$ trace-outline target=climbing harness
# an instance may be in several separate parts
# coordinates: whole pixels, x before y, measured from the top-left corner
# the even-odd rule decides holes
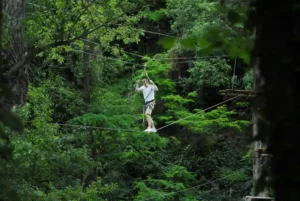
[[[144,116],[145,114],[145,113],[148,107],[151,107],[149,108],[153,109],[155,104],[155,99],[148,101],[144,103],[143,112]]]
[[[146,124],[145,123],[145,113],[148,106],[149,108],[149,106],[153,108],[154,107],[149,105],[151,105],[150,103],[156,100],[154,100],[154,99],[150,101],[145,101],[144,105],[143,106],[143,120],[142,125]],[[143,71],[140,77],[140,80],[143,76],[143,74],[145,74],[148,80],[149,83],[150,81],[150,79],[146,70],[146,65],[144,65]],[[153,89],[152,87],[148,94],[144,99],[146,100],[149,96],[153,90]]]

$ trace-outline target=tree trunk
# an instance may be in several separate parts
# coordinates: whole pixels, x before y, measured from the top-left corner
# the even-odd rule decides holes
[[[84,87],[85,101],[88,103],[90,103],[90,87],[91,79],[90,62],[90,56],[89,52],[91,51],[91,47],[89,43],[85,41],[84,42],[84,52],[86,53],[83,53],[83,61],[84,77],[83,84],[84,82]],[[87,40],[87,39],[88,34],[86,30],[83,39]]]
[[[0,70],[2,70],[2,61],[3,63],[2,56],[3,49],[2,42],[2,38],[3,30],[2,32],[3,28],[3,4],[2,0],[0,0]]]
[[[26,0],[4,0],[4,10],[8,20],[7,24],[8,30],[8,46],[4,52],[5,57],[3,61],[5,62],[5,66],[11,66],[23,60],[25,55],[24,34],[24,27],[22,26],[22,22],[25,16]],[[28,88],[28,84],[27,80],[25,76],[25,70],[21,69],[12,75],[8,76],[1,75],[1,85],[7,85],[13,93],[15,97],[12,101],[12,99],[5,98],[1,101],[4,106],[10,107],[16,104],[21,104],[25,103]],[[3,65],[0,72],[5,72],[6,70]]]
[[[90,54],[88,53],[91,53],[93,49],[93,45],[86,41],[84,41],[84,45],[83,62],[84,76],[83,80],[84,88],[84,97],[85,101],[88,106],[89,107],[91,99],[90,89],[91,83],[91,78],[90,59]],[[90,157],[94,162],[96,159],[96,151],[95,144],[94,133],[92,128],[89,128],[88,141],[88,145],[90,149]],[[89,173],[87,177],[85,186],[87,186],[92,182],[96,180],[96,168],[92,167],[89,169]],[[87,40],[88,33],[89,32],[85,31],[83,39]]]
[[[280,1],[276,2],[269,0],[261,0],[254,3],[256,17],[256,31],[255,54],[259,76],[256,77],[256,89],[258,93],[256,107],[259,108],[256,113],[259,117],[257,121],[258,131],[258,137],[263,140],[266,139],[268,150],[273,156],[271,163],[271,177],[276,201],[300,201],[300,154],[300,144],[299,135],[300,111],[300,58],[299,60],[300,44],[299,36],[300,34],[300,28],[299,17],[300,9],[296,1]]]

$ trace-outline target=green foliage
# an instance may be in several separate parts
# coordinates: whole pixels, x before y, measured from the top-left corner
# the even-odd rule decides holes
[[[248,108],[249,107],[249,103],[247,102],[236,102],[236,106],[240,108]]]
[[[180,43],[184,49],[191,50],[195,50],[199,52],[207,54],[217,52],[227,52],[231,58],[240,57],[244,62],[249,64],[250,60],[251,41],[249,37],[243,37],[241,33],[243,28],[243,24],[246,19],[246,7],[242,4],[238,4],[230,3],[225,6],[220,6],[218,1],[209,2],[205,0],[197,1],[169,0],[167,3],[167,9],[169,16],[174,19],[172,25],[174,32],[177,32],[184,36]],[[173,47],[174,39],[163,39],[160,44],[169,49]]]
[[[21,119],[17,115],[7,108],[1,104],[0,111],[0,179],[0,189],[1,187],[0,195],[0,199],[5,198],[18,201],[21,198],[16,194],[16,190],[11,182],[10,174],[7,174],[10,170],[13,171],[17,168],[11,165],[14,156],[13,153],[14,149],[13,144],[11,141],[10,136],[15,132],[22,134],[24,128]],[[10,90],[5,86],[0,86],[0,96],[2,97],[6,96],[12,98],[12,94]]]
[[[169,72],[170,71],[172,66],[166,61],[159,59],[167,57],[166,56],[166,54],[158,54],[152,59],[151,60],[148,56],[144,58],[145,62],[144,64],[146,68],[147,73],[150,79],[152,79],[159,88],[158,98],[159,100],[161,96],[173,93],[174,92],[175,82],[171,80],[168,76]],[[134,80],[136,80],[140,79],[141,74],[146,79],[146,75],[143,69],[137,71],[137,75]]]
[[[156,22],[158,22],[163,18],[167,16],[167,12],[166,9],[158,9],[160,10],[151,11],[153,12],[149,11],[143,11],[142,13],[143,17],[144,17],[149,20]]]
[[[189,102],[193,102],[193,100],[184,98],[178,95],[174,96],[172,95],[170,96],[166,96],[162,99],[169,102],[164,105],[168,108],[168,113],[170,116],[161,117],[162,120],[166,120],[168,124],[174,118],[180,120],[177,124],[184,126],[190,130],[196,133],[205,133],[210,134],[217,133],[221,129],[227,128],[231,128],[241,132],[245,126],[249,124],[247,121],[239,120],[233,120],[229,117],[237,113],[227,110],[226,106],[219,106],[218,108],[206,113],[199,109],[195,109],[194,115],[184,108],[184,104]]]
[[[235,182],[244,181],[247,179],[247,175],[246,177],[244,170],[240,169],[242,170],[234,171],[226,168],[222,168],[224,169],[221,169],[221,177],[227,177],[224,179],[231,182]]]
[[[174,37],[164,37],[158,41],[158,44],[162,45],[165,49],[171,49],[174,45],[176,41],[176,38]]]
[[[192,195],[197,193],[195,189],[189,190],[188,187],[195,181],[195,177],[190,173],[184,167],[178,166],[172,166],[165,174],[165,179],[154,179],[149,177],[144,181],[135,183],[136,188],[139,189],[138,195],[136,197],[136,201],[149,199],[150,200],[194,200]]]
[[[182,200],[186,201],[205,200],[228,200],[228,189],[234,189],[233,199],[246,195],[251,187],[247,183],[251,176],[251,153],[244,134],[248,122],[242,118],[239,112],[249,109],[247,103],[239,102],[229,107],[224,105],[205,112],[199,100],[203,101],[205,93],[228,87],[232,74],[232,59],[208,58],[188,58],[194,56],[201,57],[208,54],[212,56],[229,54],[231,58],[241,57],[245,62],[240,61],[237,66],[237,77],[243,77],[242,84],[247,89],[252,86],[250,71],[245,74],[245,65],[249,60],[250,39],[240,32],[246,14],[242,5],[237,2],[230,2],[225,6],[220,7],[218,1],[200,1],[166,0],[166,8],[155,1],[134,1],[120,0],[96,1],[45,1],[29,0],[25,22],[27,48],[39,52],[38,57],[31,60],[26,66],[26,74],[29,78],[29,89],[26,104],[14,108],[13,112],[0,108],[0,200],[35,200],[39,201],[66,200],[137,200]],[[141,125],[143,100],[142,95],[135,92],[133,86],[137,79],[146,78],[142,64],[150,77],[160,89],[156,94],[157,104],[154,111],[155,124],[159,127],[178,120],[175,124],[156,133],[143,132],[145,125]],[[135,27],[145,27],[149,30],[158,28],[163,32],[171,21],[171,34],[179,37],[159,37],[158,41],[168,52],[158,53],[154,41],[157,37],[148,36],[141,39],[144,30]],[[89,84],[85,80],[87,73],[85,66],[90,66]],[[217,99],[210,96],[206,103],[211,106]],[[82,34],[86,31],[90,31],[84,40]],[[23,131],[21,122],[17,116],[20,116],[25,127]],[[148,56],[140,57],[145,51]],[[1,85],[1,95],[4,90]]]
[[[253,88],[253,75],[254,77],[253,73],[253,69],[249,70],[244,76],[243,79],[243,83],[245,90],[252,90]]]
[[[190,74],[189,78],[186,79],[186,84],[195,85],[200,88],[201,87],[216,87],[220,88],[221,87],[225,88],[229,86],[230,86],[230,82],[229,75],[228,77],[231,68],[226,62],[226,60],[222,59],[210,59],[208,60],[203,60],[197,61],[193,63],[194,65],[187,71],[191,73]]]

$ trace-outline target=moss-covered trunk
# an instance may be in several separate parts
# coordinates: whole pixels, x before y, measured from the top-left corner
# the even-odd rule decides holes
[[[4,57],[3,59],[4,65],[1,66],[1,77],[0,84],[3,85],[8,86],[15,96],[14,100],[7,97],[8,98],[2,98],[1,102],[4,106],[9,107],[16,104],[21,104],[25,103],[27,94],[28,84],[25,74],[24,68],[21,69],[14,73],[10,75],[3,75],[3,72],[6,72],[10,67],[23,60],[25,55],[24,32],[25,31],[22,22],[25,16],[26,0],[4,0],[3,3],[5,16],[7,17],[7,28],[8,34],[6,51],[2,53],[4,53]]]
[[[268,0],[255,1],[256,15],[256,26],[257,36],[255,44],[255,56],[257,60],[259,75],[256,80],[256,89],[259,94],[257,98],[258,132],[259,139],[267,139],[267,144],[269,152],[274,156],[271,161],[272,183],[274,188],[276,201],[293,201],[300,200],[300,154],[300,141],[298,128],[300,121],[300,61],[299,57],[300,47],[300,26],[299,15],[300,9],[298,1],[280,1],[276,2]]]

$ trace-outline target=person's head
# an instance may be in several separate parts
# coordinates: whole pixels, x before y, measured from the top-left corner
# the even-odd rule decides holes
[[[144,79],[142,80],[144,85],[145,86],[147,87],[148,85],[148,79]]]

